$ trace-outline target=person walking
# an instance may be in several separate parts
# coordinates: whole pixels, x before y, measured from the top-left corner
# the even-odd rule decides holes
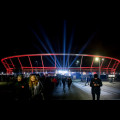
[[[85,79],[85,87],[87,83],[87,76]]]
[[[55,77],[52,79],[53,85],[54,83],[54,88],[56,88],[57,83],[57,79]]]
[[[69,76],[68,81],[68,88],[70,91],[70,87],[72,83],[72,80]]]
[[[65,93],[65,89],[66,77],[65,76],[62,78],[63,88],[64,93]]]
[[[86,77],[85,87],[88,83],[89,86],[89,77]]]
[[[100,98],[100,87],[102,86],[102,82],[101,79],[99,79],[97,74],[94,74],[94,78],[91,80],[90,85],[90,86],[92,89],[91,88],[92,96],[93,100],[95,100],[95,95],[97,95],[97,100],[101,99]]]

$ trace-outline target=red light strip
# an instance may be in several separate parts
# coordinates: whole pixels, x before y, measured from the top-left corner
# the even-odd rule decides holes
[[[114,66],[115,66],[117,61],[116,60],[111,70],[112,73],[114,70]]]
[[[94,58],[93,58],[91,66],[91,71],[92,73],[92,68],[94,60]]]
[[[118,62],[115,68],[115,70],[116,70],[119,64],[119,62]]]
[[[81,67],[82,70],[83,69],[91,69],[91,67]],[[92,69],[99,69],[99,67],[92,67]],[[74,68],[69,68],[72,69],[80,69],[80,68],[76,68],[72,67]],[[104,69],[108,69],[106,68],[101,68]],[[108,68],[111,69],[113,68]]]
[[[94,57],[92,61],[91,68],[92,68],[94,60]]]
[[[20,64],[22,71],[23,69],[23,67],[21,62],[18,56],[18,60]]]
[[[41,59],[43,68],[44,68],[44,65],[43,60],[41,55]]]
[[[47,69],[47,68],[51,68],[53,67],[44,67],[44,65],[42,58],[42,56],[46,56],[55,55],[53,56],[58,55],[67,55],[71,56],[69,55],[74,56],[81,56],[82,57],[81,60],[80,69],[82,68],[83,69],[85,68],[83,67],[81,67],[82,65],[83,56],[92,57],[99,57],[104,58],[111,59],[111,61],[109,63],[107,68],[105,69],[109,70],[107,69],[115,70],[118,66],[118,63],[116,66],[116,62],[120,63],[120,60],[114,58],[102,56],[97,55],[93,55],[79,54],[32,54],[28,55],[21,55],[13,56],[1,59],[1,61],[6,69],[7,71],[11,69],[12,69],[14,68],[10,68],[9,64],[4,60],[10,59],[11,62],[13,67],[14,67],[14,65],[11,59],[17,57],[21,66],[22,70],[24,70],[22,69],[26,67],[23,67],[21,62],[19,58],[19,57],[23,57],[28,56],[26,57],[30,56],[28,57],[33,56],[41,56],[42,64],[43,67],[42,67],[44,71],[44,68]],[[116,61],[114,65],[113,64],[113,68],[109,68],[109,66],[112,60],[116,60],[114,61]],[[93,62],[92,62],[91,67],[85,67],[87,70],[89,68],[92,69],[95,67],[92,67],[93,66]],[[56,57],[55,60],[55,68],[54,66],[53,69],[56,68]],[[29,67],[33,69],[33,67],[31,67],[33,66]],[[29,58],[29,61],[32,61],[30,60]],[[31,66],[32,64],[32,62],[31,62]],[[102,68],[102,63],[101,66]],[[38,66],[37,68],[39,68]],[[115,66],[115,69],[114,68]]]
[[[114,75],[117,68],[120,63],[118,62],[116,66],[115,65]]]
[[[21,55],[13,56],[5,58],[4,58],[1,60],[8,59],[18,57],[32,56],[42,56],[40,55],[44,56],[48,56],[52,55],[50,56],[55,55],[65,55],[78,56],[83,56],[94,57],[98,57],[103,58],[112,59],[117,61],[120,62],[120,60],[110,57],[102,56],[97,55],[93,55],[81,54],[52,54],[48,53],[50,54],[35,54]]]
[[[6,60],[4,60],[5,63],[8,67],[9,69],[10,67]]]
[[[83,56],[81,58],[80,69],[81,69],[82,64]]]
[[[112,61],[112,59],[111,59],[107,67],[107,70],[106,71],[108,75],[108,69]]]
[[[2,60],[2,63],[6,69],[7,70],[8,69],[4,62]]]
[[[58,68],[54,67],[32,67],[32,69],[37,69],[35,68],[44,69],[42,68],[47,69],[63,69],[62,67],[56,67]],[[70,67],[69,69],[80,69],[79,67]],[[81,69],[85,69],[90,69],[91,67],[81,67]],[[23,67],[23,69],[31,69],[31,67]],[[93,70],[94,69],[98,69],[100,67],[92,67]],[[106,68],[101,68],[104,69],[108,69]],[[69,68],[63,68],[66,69],[67,69]],[[113,68],[108,68],[111,69]]]
[[[107,67],[108,69],[111,63],[112,59],[111,59]]]
[[[43,68],[43,74],[44,72],[44,67],[45,69],[44,65],[43,60],[41,55],[41,59]]]
[[[30,65],[32,69],[32,73],[33,73],[33,69],[30,57],[28,55],[28,57],[30,64]]]
[[[15,69],[15,65],[13,63],[11,59],[10,60],[11,62],[14,69]]]
[[[116,60],[112,68],[113,70],[115,66],[117,61]]]
[[[29,69],[30,68],[35,69],[39,68],[37,69],[55,69],[57,67],[23,67],[23,69],[28,68]]]

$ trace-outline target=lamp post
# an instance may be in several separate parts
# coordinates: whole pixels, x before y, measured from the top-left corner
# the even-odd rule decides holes
[[[79,65],[80,61],[78,59],[76,62],[77,67]],[[80,71],[81,73],[81,69],[80,67]]]
[[[97,62],[99,62],[99,79],[100,77],[100,72],[101,68],[100,64],[101,62],[99,57],[96,57],[95,60]],[[102,62],[104,59],[105,58],[102,58]]]

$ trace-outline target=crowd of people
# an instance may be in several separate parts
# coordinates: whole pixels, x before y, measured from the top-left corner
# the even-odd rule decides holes
[[[65,92],[65,88],[67,85],[68,89],[69,90],[70,90],[72,82],[72,81],[71,77],[63,76],[46,76],[42,75],[42,76],[38,74],[32,74],[28,77],[26,77],[22,74],[20,74],[15,77],[16,76],[8,76],[4,77],[6,80],[6,82],[11,82],[11,86],[15,101],[25,102],[41,100],[50,100],[52,97],[52,92],[57,89],[58,84],[60,87],[62,83],[63,91],[64,92]],[[100,98],[100,88],[102,85],[102,81],[99,79],[97,74],[95,74],[91,81],[90,78],[86,77],[85,82],[85,87],[87,84],[91,86],[92,88],[92,95],[94,101],[95,99],[95,93],[97,96],[97,100],[101,99]]]
[[[10,85],[14,96],[14,100],[16,101],[25,102],[23,101],[29,102],[29,101],[46,100],[50,100],[52,95],[52,92],[56,89],[58,85],[63,86],[63,90],[64,90],[67,83],[69,91],[70,89],[70,88],[72,81],[70,77],[62,76],[46,76],[42,75],[42,76],[38,74],[32,74],[28,77],[26,77],[22,74],[20,74],[15,77],[16,76],[9,76],[9,78],[8,76],[9,82],[11,78],[11,83]]]

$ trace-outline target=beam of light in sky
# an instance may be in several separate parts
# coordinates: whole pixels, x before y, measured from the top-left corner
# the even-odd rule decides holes
[[[70,53],[73,41],[73,39],[75,31],[75,25],[73,29],[72,28],[72,33],[70,39],[68,50],[68,54]],[[67,57],[66,63],[66,67],[68,62],[69,56],[69,54]]]
[[[82,54],[83,52],[90,42],[94,37],[96,33],[97,32],[94,32],[85,44],[81,49],[78,54]],[[78,57],[77,55],[74,60],[71,62],[70,67],[71,67]]]
[[[39,50],[42,54],[43,52],[37,45],[33,43],[33,46],[38,49],[38,52]],[[46,57],[51,63],[54,67],[55,63],[52,61],[47,57]],[[40,60],[41,62],[41,59]],[[43,60],[43,62],[44,62],[44,61]]]
[[[48,47],[52,53],[55,53],[55,51],[54,51],[52,46],[46,34],[45,35],[45,30],[43,28],[39,23],[38,26],[39,24],[39,29],[43,36],[48,46]],[[59,66],[60,67],[61,66],[56,56],[53,56],[56,58],[56,62]]]
[[[37,34],[33,29],[31,29],[34,34],[39,42],[46,51],[47,53],[51,53],[49,51],[41,40]],[[51,57],[54,62],[56,60],[51,56],[49,57]],[[58,65],[57,64],[57,66],[58,66]]]
[[[63,54],[65,54],[66,50],[66,21],[64,21],[64,25],[63,36]],[[65,65],[65,55],[63,55],[63,67],[67,67]]]
[[[34,43],[32,43],[33,46],[39,51],[41,52],[39,53],[43,53],[43,51]]]
[[[61,53],[60,49],[61,45],[60,47],[60,43],[59,39],[57,39],[57,43],[56,48],[59,54],[60,53]],[[58,59],[60,63],[61,68],[62,66],[61,57],[58,58]],[[59,37],[58,34],[57,37]],[[57,55],[57,57],[58,57],[58,56]]]

